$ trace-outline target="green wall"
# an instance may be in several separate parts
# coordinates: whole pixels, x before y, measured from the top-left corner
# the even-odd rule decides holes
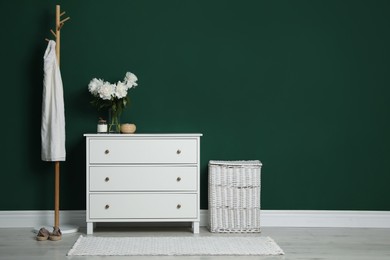
[[[85,142],[83,134],[94,132],[99,114],[89,103],[88,82],[96,76],[112,82],[122,79],[128,70],[139,77],[139,87],[130,92],[130,105],[121,120],[136,123],[138,133],[171,132],[199,132],[204,134],[201,141],[201,209],[207,209],[207,165],[209,160],[240,160],[258,159],[262,161],[262,209],[340,210],[390,210],[390,118],[389,49],[390,1],[288,0],[108,0],[103,1],[81,0],[57,1],[72,19],[62,28],[61,70],[65,93],[67,144],[67,161],[61,164],[61,210],[85,210]],[[55,1],[1,1],[0,27],[2,35],[0,43],[2,135],[0,210],[41,210],[53,208],[54,165],[40,160],[40,130],[43,70],[43,55],[47,44],[44,39],[51,36],[49,29],[54,27]]]

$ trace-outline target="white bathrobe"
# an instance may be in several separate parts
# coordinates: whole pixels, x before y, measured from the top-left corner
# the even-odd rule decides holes
[[[65,147],[65,116],[64,109],[63,86],[60,72],[56,56],[55,48],[56,44],[54,41],[50,40],[44,55],[44,72],[43,87],[42,110],[41,135],[41,157],[43,161],[65,161],[66,154]]]

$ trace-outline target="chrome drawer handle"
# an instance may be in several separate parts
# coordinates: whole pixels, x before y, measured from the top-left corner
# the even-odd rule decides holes
[[[179,148],[176,153],[179,154],[181,154],[181,150]]]
[[[179,203],[176,208],[179,209],[181,208],[181,205]]]
[[[109,177],[106,177],[105,180],[105,182],[108,182],[110,180]]]
[[[107,204],[106,206],[105,204],[105,209],[109,209],[110,206]]]
[[[180,182],[181,181],[181,177],[177,177],[177,182]]]
[[[107,150],[109,149],[105,150],[105,154],[109,154],[109,150]]]

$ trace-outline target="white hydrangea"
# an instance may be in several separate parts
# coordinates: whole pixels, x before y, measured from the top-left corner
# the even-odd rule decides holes
[[[88,86],[89,92],[94,96],[94,100],[90,102],[96,106],[100,109],[104,107],[108,107],[112,106],[119,107],[120,111],[125,107],[127,102],[123,100],[127,98],[128,90],[139,85],[136,83],[138,79],[132,72],[127,72],[123,81],[118,81],[117,84],[112,84],[102,79],[93,78],[90,82]]]
[[[92,95],[97,96],[98,96],[98,93],[100,88],[103,84],[104,83],[103,80],[95,78],[91,80],[88,86],[89,91]]]
[[[128,89],[132,88],[134,85],[134,87],[139,85],[135,82],[139,79],[132,73],[130,72],[127,72],[125,76],[124,81],[128,87]]]
[[[104,82],[103,84],[98,90],[99,97],[104,100],[109,100],[114,96],[115,92],[115,85],[111,84],[108,82]]]
[[[123,98],[127,96],[127,92],[128,88],[126,84],[120,81],[119,80],[115,88],[115,95],[118,99]]]

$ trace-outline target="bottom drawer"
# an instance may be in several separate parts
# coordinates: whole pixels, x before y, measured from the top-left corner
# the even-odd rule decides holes
[[[139,219],[168,218],[196,218],[198,206],[197,203],[197,194],[183,194],[161,193],[154,193],[152,194],[142,193],[120,194],[108,193],[90,194],[89,201],[89,218],[94,219],[126,219],[135,218]]]

